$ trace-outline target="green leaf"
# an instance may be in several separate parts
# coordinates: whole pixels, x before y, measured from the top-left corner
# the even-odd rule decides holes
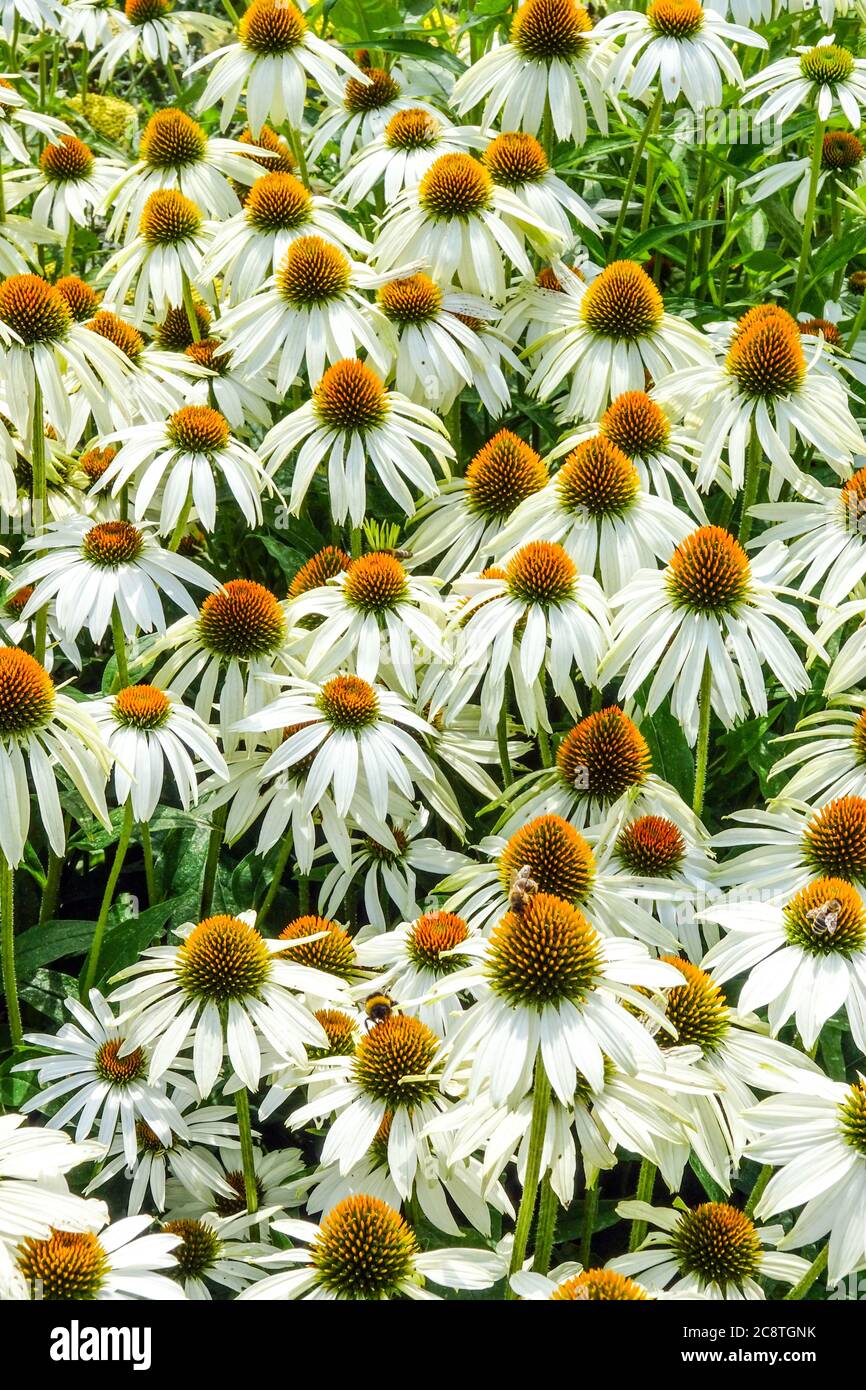
[[[180,897],[172,897],[153,905],[140,914],[129,916],[113,925],[110,921],[99,965],[99,975],[101,979],[108,980],[119,971],[136,961],[142,952],[147,949],[162,932],[182,901]],[[175,924],[179,924],[179,919],[175,919]]]
[[[667,708],[663,707],[651,715],[645,715],[640,722],[640,730],[649,747],[652,759],[653,770],[659,777],[673,785],[687,803],[691,801],[694,781],[694,758],[680,725]]]
[[[690,1166],[707,1194],[713,1202],[723,1202],[727,1201],[727,1195],[718,1183],[712,1178],[696,1155],[692,1153],[689,1160]]]
[[[94,921],[72,920],[54,920],[32,928],[17,937],[15,945],[15,961],[19,984],[31,982],[39,968],[64,958],[82,955],[88,951],[96,925]]]
[[[20,998],[58,1025],[69,1021],[69,1013],[65,1006],[65,1000],[70,997],[77,997],[77,983],[74,977],[62,972],[40,969],[35,972],[29,983],[20,989]]]
[[[688,233],[701,230],[705,228],[725,225],[717,220],[701,220],[683,223],[677,221],[665,227],[648,229],[633,239],[621,252],[621,259],[638,259],[647,251]]]

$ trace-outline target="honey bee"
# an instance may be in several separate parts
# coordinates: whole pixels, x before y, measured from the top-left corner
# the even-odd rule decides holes
[[[387,995],[383,993],[376,993],[367,997],[365,1001],[365,1025],[368,1031],[390,1018],[396,1007],[393,1000]]]
[[[811,921],[815,934],[833,936],[838,928],[839,918],[842,906],[841,902],[837,899],[833,898],[806,912],[806,917]]]
[[[539,885],[532,877],[532,870],[530,865],[526,864],[517,872],[512,881],[509,893],[509,907],[514,913],[522,914],[528,901],[539,890]]]

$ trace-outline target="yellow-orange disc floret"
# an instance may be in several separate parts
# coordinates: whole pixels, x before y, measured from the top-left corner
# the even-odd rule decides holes
[[[400,1215],[379,1198],[363,1195],[353,1195],[336,1204],[323,1219],[311,1249],[311,1259],[321,1285],[339,1299],[376,1300],[396,1296],[401,1283],[413,1279],[414,1259],[418,1249],[414,1234]]]
[[[578,792],[580,798],[593,799],[609,805],[630,789],[642,785],[651,771],[651,759],[647,743],[631,719],[618,706],[613,705],[586,716],[564,737],[558,748],[556,762],[560,779],[565,786]]]
[[[595,875],[595,864],[592,850],[582,835],[568,822],[558,815],[546,814],[535,818],[515,832],[509,840],[498,861],[499,880],[507,892],[515,875],[528,865],[530,876],[541,892],[551,894],[572,903],[583,903],[589,894]]]
[[[656,286],[643,269],[633,261],[621,260],[609,264],[588,287],[583,298],[581,311],[584,322],[595,333],[612,339],[631,341],[648,335],[660,324],[664,311],[663,300]]]
[[[199,614],[199,629],[202,640],[207,649],[226,658],[247,660],[268,655],[279,649],[283,642],[286,630],[285,615],[276,596],[268,589],[254,581],[239,579],[228,581],[223,588],[205,599]]]
[[[16,647],[2,646],[0,650],[0,738],[13,738],[37,731],[50,721],[54,707],[54,683],[42,665],[32,656]]]
[[[550,894],[540,892],[531,896],[521,912],[507,912],[491,936],[486,972],[491,989],[514,1006],[541,1009],[567,1000],[577,1006],[597,987],[603,962],[600,936],[580,911],[564,900]]]
[[[304,915],[287,924],[279,934],[279,938],[289,943],[298,942],[283,953],[292,961],[346,979],[353,973],[355,965],[355,953],[351,938],[346,930],[334,921],[314,915]],[[300,939],[313,936],[318,939],[306,941]]]

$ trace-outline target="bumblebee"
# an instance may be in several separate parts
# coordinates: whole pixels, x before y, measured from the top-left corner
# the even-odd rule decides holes
[[[530,865],[524,865],[515,876],[510,887],[509,898],[509,906],[512,911],[518,914],[522,914],[530,898],[538,892],[539,884],[531,877],[532,871]]]
[[[368,1031],[390,1018],[395,1008],[394,1001],[387,995],[383,993],[376,993],[367,997],[365,1001],[365,1025]]]

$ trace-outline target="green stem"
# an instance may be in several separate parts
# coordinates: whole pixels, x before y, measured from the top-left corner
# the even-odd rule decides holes
[[[747,1217],[752,1218],[756,1207],[773,1173],[773,1166],[768,1164],[763,1166],[745,1206],[744,1211]]]
[[[535,1208],[540,1178],[542,1154],[550,1096],[550,1083],[540,1055],[536,1061],[535,1069],[532,1113],[527,1161],[522,1195],[515,1228],[509,1276],[522,1269],[524,1261]],[[507,1300],[514,1300],[517,1296],[510,1287],[510,1277],[506,1295]]]
[[[756,426],[753,431],[749,447],[738,534],[738,540],[744,547],[751,533],[753,520],[751,509],[757,498],[763,462],[763,453]]]
[[[240,16],[231,3],[231,0],[222,0],[222,3],[225,10],[233,25],[237,26],[240,21]]]
[[[80,990],[80,999],[86,1003],[89,993],[96,979],[99,960],[103,940],[114,895],[131,839],[133,824],[133,816],[131,798],[125,804],[121,832],[116,846],[113,864],[105,888]]]
[[[662,92],[659,88],[636,145],[624,188],[622,200],[610,247],[609,261],[615,260],[626,218],[628,207],[635,184],[646,144],[657,122],[662,106]]]
[[[220,807],[214,812],[207,853],[203,881],[200,908],[200,920],[209,916],[212,909],[220,851],[222,846],[228,812],[228,804]]]
[[[706,782],[709,747],[709,731],[710,727],[712,668],[709,655],[706,655],[699,697],[699,726],[695,760],[695,774],[693,804],[693,810],[698,817],[702,814]]]
[[[201,342],[201,333],[192,291],[192,287],[186,272],[182,272],[182,296],[189,326],[194,342]]]
[[[503,777],[503,790],[512,784],[513,775],[508,747],[508,699],[505,691],[497,725],[497,736],[498,748]]]
[[[43,533],[47,522],[47,483],[42,388],[37,376],[34,385],[31,458],[32,474],[32,486],[31,519],[36,532]],[[44,665],[47,647],[47,605],[37,613],[35,623],[34,653],[37,660]]]
[[[598,1211],[600,1190],[597,1179],[595,1186],[584,1191],[584,1208],[579,1259],[584,1269],[589,1268],[591,1263],[592,1240]]]
[[[706,186],[707,164],[706,150],[702,146],[698,159],[698,166],[694,194],[694,201],[695,217],[700,220],[701,208],[704,199]],[[688,239],[684,277],[684,290],[686,294],[690,294],[693,277],[695,253],[698,245],[698,238],[693,233]]]
[[[112,608],[112,632],[117,672],[113,686],[113,690],[122,689],[130,685],[126,646],[126,636],[124,632],[121,616],[116,602]]]
[[[0,944],[2,948],[2,976],[10,1034],[13,1048],[21,1044],[23,1032],[16,977],[14,942],[14,872],[4,855],[0,854],[0,924]]]
[[[803,224],[800,255],[797,276],[790,311],[796,318],[802,299],[810,253],[818,185],[820,175],[824,133],[826,128],[826,122],[816,115],[811,158],[809,190]]]
[[[184,504],[178,517],[167,547],[172,553],[177,551],[183,538],[192,506],[192,492],[189,488]]]
[[[300,134],[293,126],[287,126],[288,139],[299,169],[301,180],[305,188],[310,189],[310,180],[309,171]]]
[[[645,1157],[641,1162],[638,1179],[635,1200],[647,1203],[651,1202],[654,1188],[656,1173],[656,1166]],[[647,1223],[641,1220],[633,1220],[629,1240],[629,1251],[634,1252],[639,1248],[647,1234]]]
[[[257,913],[257,926],[260,931],[282,883],[284,871],[292,848],[292,838],[291,834],[286,834],[278,852],[270,877],[270,881],[265,896]]]
[[[57,906],[62,873],[65,861],[65,856],[56,854],[53,850],[49,850],[48,865],[46,879],[42,894],[38,921],[41,926],[52,920]],[[68,832],[68,818],[64,816],[64,829]]]
[[[360,557],[362,549],[362,532],[360,527],[352,526],[350,532],[350,554],[352,559],[356,559]]]
[[[549,164],[553,164],[554,140],[554,131],[551,106],[549,98],[546,98],[543,118],[542,131],[542,145]]]
[[[826,1268],[829,1254],[829,1243],[823,1247],[799,1282],[784,1296],[784,1301],[797,1301],[802,1300]]]
[[[251,1214],[256,1212],[259,1204],[256,1179],[248,1092],[246,1087],[240,1087],[235,1094],[235,1099],[240,1139],[247,1210]]]
[[[73,263],[74,251],[75,227],[74,221],[70,218],[69,226],[64,249],[62,272],[63,276],[68,276],[71,272]]]
[[[866,317],[866,293],[864,293],[856,314],[851,332],[845,346],[847,352],[851,352],[863,328]]]
[[[549,733],[539,724],[538,735],[539,746],[542,763],[545,768],[552,766],[553,760]]]
[[[148,902],[148,906],[154,906],[159,899],[159,891],[156,876],[152,842],[151,834],[149,825],[141,822],[139,827],[141,834],[145,873]]]
[[[532,1268],[535,1272],[546,1274],[550,1268],[558,1210],[558,1200],[551,1186],[549,1175],[546,1175],[542,1184],[535,1238],[535,1248]]]

